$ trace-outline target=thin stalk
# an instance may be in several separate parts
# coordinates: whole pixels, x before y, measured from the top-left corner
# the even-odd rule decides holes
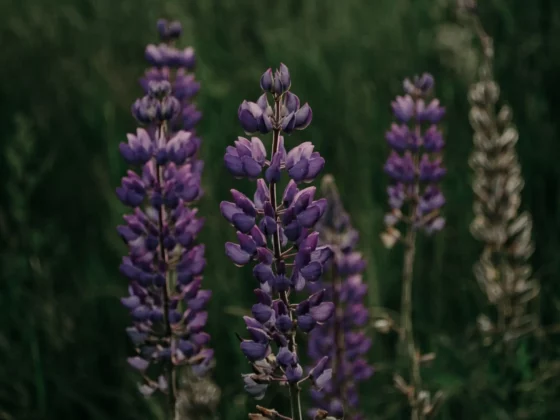
[[[416,251],[416,228],[413,223],[416,218],[418,202],[418,179],[415,180],[412,201],[410,207],[409,220],[411,221],[407,225],[407,230],[404,242],[404,255],[402,285],[401,307],[402,317],[401,323],[400,346],[403,358],[407,358],[410,371],[409,383],[412,389],[412,396],[408,396],[411,404],[411,420],[421,420],[425,418],[420,407],[417,396],[421,388],[420,363],[415,344],[412,317],[413,306],[412,297],[412,291],[414,263]],[[418,169],[418,154],[414,154],[414,166]],[[420,126],[416,125],[416,133],[420,135]],[[414,176],[418,177],[418,173]]]
[[[414,395],[414,400],[412,406],[412,420],[419,420],[424,418],[416,401],[416,396],[421,386],[419,359],[416,353],[416,348],[413,334],[412,311],[412,293],[413,271],[414,260],[416,251],[416,231],[414,227],[409,225],[406,233],[403,273],[403,287],[401,300],[402,322],[400,339],[404,354],[407,356],[410,366],[410,382]],[[416,206],[412,206],[411,212],[415,211]]]
[[[293,420],[303,420],[302,410],[300,396],[300,388],[297,384],[290,384],[289,388],[291,405],[291,414]],[[284,259],[281,247],[280,234],[278,227],[273,236],[273,249],[275,262],[276,274],[285,274],[286,265]],[[274,112],[274,120],[273,137],[272,152],[271,159],[278,151],[279,147],[280,127],[276,126],[280,120],[281,95],[275,95]],[[270,199],[274,212],[275,220],[278,226],[279,221],[277,197],[277,187],[276,182],[271,182],[269,186]],[[295,329],[289,334],[288,347],[291,352],[297,354],[297,346]],[[293,322],[293,310],[289,302],[288,292],[282,292],[278,294],[288,309],[290,318]]]
[[[166,266],[166,281],[162,291],[163,297],[163,309],[164,335],[170,339],[170,346],[172,339],[172,330],[168,315],[169,311],[170,303],[169,297],[170,293],[168,289],[170,282],[170,274]],[[175,413],[176,398],[175,393],[174,369],[171,357],[165,368],[165,375],[167,380],[168,398],[168,406],[170,413],[170,418],[173,418]],[[160,257],[163,264],[167,265],[167,254],[164,245],[164,226],[163,222],[165,210],[161,204],[158,209],[158,225],[159,239]],[[163,188],[162,183],[163,167],[156,164],[156,176],[157,188],[161,191]],[[158,131],[160,136],[165,136],[165,124]]]

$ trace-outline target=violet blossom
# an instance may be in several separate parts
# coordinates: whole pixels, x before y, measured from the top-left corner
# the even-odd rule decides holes
[[[127,332],[137,350],[137,355],[128,359],[129,364],[141,373],[144,380],[139,390],[147,396],[158,390],[168,395],[170,408],[174,412],[176,383],[175,370],[178,366],[189,365],[194,374],[201,375],[210,368],[214,352],[207,347],[210,336],[203,331],[207,320],[206,305],[211,296],[211,291],[201,289],[202,273],[205,266],[204,245],[196,244],[195,240],[204,223],[191,204],[201,197],[200,174],[203,163],[196,158],[200,142],[193,129],[193,121],[199,119],[190,101],[199,87],[190,71],[194,63],[193,49],[178,50],[172,45],[182,32],[180,23],[159,20],[158,29],[163,43],[156,47],[151,45],[146,48],[146,56],[152,65],[141,82],[147,94],[132,105],[132,113],[142,125],[134,134],[128,134],[128,142],[120,144],[121,154],[128,163],[135,166],[138,170],[129,170],[117,192],[119,199],[134,211],[124,216],[125,224],[118,227],[118,232],[128,246],[128,255],[123,258],[120,270],[129,280],[129,295],[121,300],[129,311],[134,322]]]
[[[256,136],[249,138],[239,137],[233,146],[228,146],[224,159],[227,169],[236,177],[256,180],[256,191],[252,200],[237,190],[231,190],[232,202],[225,201],[220,204],[222,215],[237,229],[237,243],[228,242],[225,247],[226,253],[236,265],[242,266],[254,261],[253,273],[258,282],[258,287],[255,291],[257,302],[252,308],[252,317],[244,317],[249,337],[241,341],[241,349],[253,367],[253,372],[243,375],[246,391],[257,399],[263,398],[269,385],[275,382],[289,387],[292,411],[290,419],[301,420],[300,384],[308,379],[318,390],[328,383],[332,372],[327,365],[328,357],[323,358],[306,374],[301,366],[296,343],[296,330],[306,333],[330,320],[335,306],[325,298],[325,290],[320,290],[298,303],[294,302],[295,292],[304,292],[306,283],[318,281],[332,253],[330,247],[319,244],[319,234],[311,230],[325,212],[327,200],[315,198],[316,187],[305,187],[301,184],[311,182],[323,168],[325,162],[309,141],[295,146],[288,152],[282,135],[306,128],[312,120],[312,111],[308,104],[300,105],[299,98],[290,91],[291,81],[288,68],[282,64],[274,74],[270,68],[261,77],[262,96],[255,102],[244,101],[239,108],[238,115],[242,127],[248,134],[272,132],[272,146],[269,155],[263,142]],[[290,179],[280,197],[277,192],[282,173],[286,173]],[[268,101],[269,93],[274,101],[271,106]]]
[[[415,229],[423,229],[427,234],[440,230],[445,226],[445,221],[439,212],[446,202],[438,184],[447,172],[442,163],[441,152],[444,146],[443,136],[437,125],[445,114],[445,110],[440,104],[438,99],[427,100],[434,83],[432,76],[427,73],[412,80],[407,79],[404,83],[405,96],[397,96],[392,103],[392,109],[396,119],[385,136],[388,144],[392,150],[383,169],[392,181],[388,189],[388,200],[391,210],[385,217],[386,232],[382,236],[385,245],[391,248],[401,235],[397,227],[398,222],[412,223]],[[403,215],[405,205],[415,210],[412,215]]]
[[[325,287],[329,298],[336,306],[335,315],[326,323],[317,327],[310,333],[308,351],[309,355],[313,361],[321,360],[324,356],[329,356],[333,372],[332,378],[322,390],[312,390],[312,396],[317,408],[310,411],[314,417],[318,409],[326,410],[333,416],[350,420],[360,420],[365,418],[359,409],[358,384],[373,375],[373,369],[368,363],[365,356],[371,347],[371,339],[365,335],[363,329],[369,320],[368,311],[363,302],[364,298],[367,293],[367,286],[362,280],[362,273],[366,265],[361,253],[354,251],[360,235],[352,226],[350,216],[345,210],[333,177],[327,174],[322,180],[322,192],[328,201],[324,216],[316,226],[319,236],[320,243],[329,243],[334,252],[334,257],[330,266],[328,280],[314,284],[312,288]]]

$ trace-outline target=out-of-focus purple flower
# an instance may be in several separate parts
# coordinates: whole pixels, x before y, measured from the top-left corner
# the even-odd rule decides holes
[[[425,73],[420,76],[417,75],[411,80],[408,78],[404,80],[403,85],[404,90],[406,94],[414,96],[420,96],[428,94],[434,85],[434,79],[432,75],[428,73]]]
[[[196,80],[193,72],[196,62],[194,49],[190,47],[180,50],[172,44],[179,38],[182,31],[180,23],[175,21],[169,22],[161,18],[157,26],[161,41],[159,45],[150,44],[146,48],[145,55],[148,62],[152,65],[140,80],[141,85],[148,94],[150,83],[165,81],[170,84],[174,106],[177,100],[179,105],[168,125],[170,131],[184,130],[193,132],[196,125],[203,116],[192,101],[200,89],[200,84]],[[144,109],[140,108],[135,113],[138,119],[138,112]],[[141,117],[145,116],[140,112]]]
[[[171,62],[169,56],[180,54],[171,45],[163,44],[159,47],[148,46],[147,53],[149,61],[158,66],[149,70],[141,83],[147,94],[133,104],[132,113],[145,127],[136,129],[136,134],[128,134],[128,142],[119,146],[122,155],[128,163],[141,166],[138,172],[129,170],[117,192],[118,199],[135,210],[124,216],[125,223],[116,229],[128,247],[128,255],[123,258],[120,271],[129,281],[128,296],[120,300],[131,315],[134,324],[126,330],[139,354],[128,359],[129,364],[147,377],[153,373],[161,372],[157,380],[147,380],[139,389],[146,397],[158,390],[168,394],[174,388],[172,372],[175,366],[189,365],[195,374],[202,375],[212,366],[213,352],[207,348],[210,336],[203,332],[207,318],[206,305],[212,295],[210,291],[201,289],[202,274],[206,263],[203,245],[196,245],[195,240],[204,222],[197,215],[197,209],[190,206],[201,196],[200,175],[202,164],[196,157],[201,141],[192,130],[192,125],[183,128],[180,121],[185,109],[194,106],[184,99],[191,98],[190,93],[198,91],[198,85],[191,76],[186,76],[184,68],[179,68],[174,78],[172,69],[181,65],[178,61]],[[178,38],[181,32],[180,23],[160,20],[157,25],[163,42],[170,42]]]
[[[372,376],[373,370],[366,360],[366,355],[371,345],[371,341],[361,330],[368,321],[368,312],[363,302],[368,286],[362,282],[361,274],[365,268],[365,261],[360,253],[355,251],[359,236],[356,230],[352,227],[349,215],[344,208],[332,176],[326,175],[322,182],[322,191],[327,201],[325,214],[317,226],[321,243],[329,243],[334,252],[334,257],[327,276],[320,282],[310,286],[312,290],[319,288],[323,289],[326,297],[336,305],[336,314],[325,323],[313,329],[310,334],[308,349],[309,357],[318,364],[308,372],[316,383],[320,382],[319,390],[313,390],[312,397],[316,408],[310,412],[322,409],[339,418],[354,420],[362,418],[360,414],[357,387],[359,383]],[[330,372],[326,376],[322,375],[327,367]]]
[[[437,185],[446,173],[440,153],[444,146],[443,136],[437,125],[445,114],[445,110],[436,99],[427,99],[434,86],[434,78],[426,73],[411,79],[406,79],[403,84],[406,96],[399,96],[391,105],[398,124],[392,124],[391,128],[386,134],[387,141],[392,150],[386,162],[384,169],[392,182],[388,189],[388,201],[392,210],[385,218],[387,229],[382,236],[387,246],[392,246],[401,235],[396,226],[400,221],[404,221],[431,234],[444,226],[444,219],[438,214],[445,201]],[[404,206],[412,207],[410,218],[403,216]],[[435,189],[439,193],[434,195]]]
[[[415,178],[415,165],[411,153],[407,152],[402,156],[396,152],[392,152],[385,165],[385,172],[393,179],[404,184],[409,184],[414,182]]]
[[[328,245],[319,245],[318,234],[311,230],[325,213],[326,203],[325,199],[315,199],[315,187],[301,188],[299,184],[313,181],[326,163],[310,142],[301,143],[287,153],[281,133],[290,133],[308,126],[313,116],[308,103],[301,106],[299,98],[290,91],[291,78],[287,67],[283,64],[274,72],[270,68],[261,75],[260,85],[264,93],[256,102],[243,101],[238,110],[239,123],[247,134],[272,132],[272,147],[269,154],[261,140],[255,136],[250,139],[240,137],[226,151],[224,159],[226,167],[235,177],[257,179],[256,191],[252,199],[232,189],[232,201],[223,201],[220,206],[221,214],[237,231],[237,241],[225,243],[225,253],[238,267],[254,262],[253,273],[260,287],[254,291],[259,302],[252,307],[252,316],[244,318],[250,338],[241,341],[241,350],[253,366],[254,374],[244,375],[245,389],[257,399],[262,398],[268,386],[275,381],[287,383],[294,394],[300,392],[299,381],[307,380],[297,354],[296,330],[307,333],[329,321],[334,314],[334,304],[325,299],[325,292],[320,290],[298,304],[290,302],[293,292],[304,290],[306,284],[318,282],[333,254]],[[331,371],[320,365],[311,379],[317,388],[329,381]],[[280,197],[277,186],[285,172],[291,179]],[[135,194],[142,196],[141,188],[136,187]],[[268,103],[268,95],[272,95],[273,105]]]

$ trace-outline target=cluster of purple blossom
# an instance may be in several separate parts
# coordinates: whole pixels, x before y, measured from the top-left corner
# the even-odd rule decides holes
[[[326,287],[328,297],[335,304],[336,310],[335,315],[326,323],[314,329],[309,336],[308,352],[312,360],[317,361],[328,355],[333,371],[333,377],[322,390],[312,390],[312,397],[318,408],[325,410],[333,416],[350,420],[360,420],[365,417],[359,412],[358,383],[367,379],[374,373],[365,357],[371,346],[371,340],[362,330],[369,320],[368,311],[363,302],[367,289],[361,274],[367,265],[361,254],[355,250],[359,237],[358,232],[352,227],[350,217],[345,210],[332,176],[326,175],[322,182],[322,191],[327,200],[326,212],[316,227],[320,235],[320,243],[329,244],[335,253],[330,266],[330,282],[317,282],[318,287]],[[311,415],[316,413],[316,408]]]
[[[200,183],[202,162],[196,158],[200,140],[193,129],[201,114],[190,101],[200,88],[191,72],[195,55],[191,48],[180,52],[172,44],[181,35],[181,25],[177,22],[169,22],[158,21],[158,29],[163,43],[159,46],[149,45],[146,49],[146,57],[153,66],[140,81],[146,95],[132,105],[132,114],[144,126],[128,136],[128,142],[120,145],[121,154],[127,162],[140,168],[139,173],[129,170],[117,192],[119,199],[126,205],[135,209],[132,213],[124,216],[125,224],[118,227],[119,234],[128,245],[129,253],[123,259],[120,270],[129,280],[129,296],[122,299],[123,305],[130,310],[134,324],[127,331],[139,354],[129,359],[129,363],[143,374],[145,381],[140,387],[141,392],[148,395],[159,389],[173,398],[175,384],[174,367],[187,364],[198,374],[204,373],[211,365],[213,351],[206,347],[210,337],[203,331],[208,316],[204,308],[211,296],[211,291],[201,289],[202,273],[205,266],[204,246],[195,244],[196,237],[203,225],[203,220],[197,216],[197,209],[190,206],[202,195]],[[158,377],[155,381],[148,376],[150,367],[160,365],[160,369],[152,368]]]
[[[240,123],[247,134],[272,132],[272,144],[270,156],[259,137],[245,138],[239,137],[234,146],[228,147],[224,160],[227,168],[234,176],[258,180],[253,200],[232,189],[233,202],[221,202],[221,213],[237,230],[238,243],[226,243],[226,254],[239,266],[255,261],[253,272],[260,287],[254,291],[259,302],[252,307],[252,317],[244,317],[250,339],[241,341],[241,350],[252,364],[254,373],[244,375],[245,389],[257,399],[262,398],[271,381],[289,385],[292,404],[292,418],[301,418],[300,384],[309,378],[318,389],[329,381],[332,372],[327,367],[328,358],[323,358],[305,375],[297,354],[296,330],[307,333],[328,320],[334,313],[334,304],[325,300],[325,290],[320,290],[297,304],[292,302],[295,291],[304,291],[306,283],[318,281],[332,254],[331,247],[319,245],[319,234],[311,230],[326,210],[326,199],[314,200],[316,187],[298,188],[298,184],[311,182],[323,168],[325,161],[313,148],[312,144],[307,142],[286,151],[281,133],[288,134],[295,130],[303,130],[311,123],[312,113],[308,103],[300,107],[299,98],[290,91],[291,81],[288,69],[283,63],[273,75],[271,68],[261,76],[261,88],[264,93],[256,103],[244,101],[237,111]],[[276,192],[283,171],[291,178],[284,190],[280,202]],[[273,100],[273,107],[268,102],[269,93]],[[258,178],[264,171],[264,178]],[[273,344],[277,349],[274,355]]]
[[[445,203],[445,199],[438,185],[446,172],[440,154],[444,146],[443,136],[437,125],[445,114],[445,110],[436,98],[427,103],[427,98],[433,87],[434,81],[431,75],[424,74],[411,80],[407,78],[404,83],[405,96],[398,96],[392,103],[392,109],[397,121],[386,134],[386,139],[392,150],[384,169],[393,182],[388,188],[388,199],[391,210],[385,217],[386,231],[382,237],[386,245],[390,247],[401,237],[400,231],[395,227],[400,221],[411,224],[416,228],[421,228],[427,233],[441,230],[445,226],[445,221],[439,212]],[[403,215],[403,209],[406,204],[413,210],[410,215]]]

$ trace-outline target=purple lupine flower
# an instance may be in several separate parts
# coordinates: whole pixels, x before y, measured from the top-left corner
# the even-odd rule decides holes
[[[161,43],[157,45],[151,44],[146,47],[145,54],[147,61],[152,65],[140,80],[141,85],[146,93],[149,91],[151,82],[167,81],[171,86],[172,95],[180,105],[180,111],[176,112],[167,124],[171,131],[187,130],[192,133],[194,139],[199,145],[200,141],[195,133],[195,126],[203,116],[192,101],[200,89],[200,85],[192,72],[195,68],[196,60],[194,49],[190,47],[181,50],[175,47],[174,43],[180,36],[182,29],[179,22],[168,22],[161,18],[158,22],[158,27]],[[201,164],[196,167],[197,172],[202,169]]]
[[[445,224],[444,218],[438,213],[446,200],[438,186],[446,171],[442,163],[441,152],[444,146],[443,136],[437,125],[445,114],[445,110],[436,99],[427,100],[435,82],[430,74],[425,74],[412,80],[406,79],[404,83],[405,96],[398,96],[391,106],[397,121],[386,134],[386,140],[392,150],[384,168],[392,183],[388,188],[389,204],[392,210],[385,218],[387,230],[382,236],[386,245],[390,247],[401,237],[395,226],[399,221],[410,222],[417,228],[422,228],[427,234],[441,230]],[[414,213],[409,221],[402,213],[406,204],[414,207]]]
[[[393,247],[398,240],[402,241],[404,248],[399,344],[397,348],[400,360],[408,362],[408,382],[399,374],[395,374],[395,382],[399,390],[407,397],[411,410],[411,418],[420,418],[431,409],[429,391],[422,389],[418,350],[414,341],[412,314],[412,296],[413,270],[416,246],[416,236],[419,228],[429,235],[444,228],[445,220],[439,213],[445,203],[445,199],[438,185],[446,172],[440,154],[444,146],[443,137],[437,125],[445,114],[445,110],[436,99],[428,100],[434,84],[434,78],[427,73],[412,80],[406,79],[403,84],[405,95],[399,96],[392,104],[393,112],[397,121],[386,134],[387,141],[392,150],[384,168],[392,181],[388,188],[388,201],[391,211],[386,214],[384,220],[387,229],[380,237],[387,248]],[[400,221],[405,225],[406,233],[402,236],[399,226]],[[357,336],[351,340],[361,341],[361,337]]]
[[[133,103],[132,113],[144,127],[138,128],[135,134],[128,134],[128,142],[120,145],[121,154],[128,163],[139,166],[138,171],[129,170],[117,192],[119,199],[126,205],[135,209],[124,217],[125,224],[118,227],[118,232],[128,246],[129,254],[123,258],[120,270],[129,280],[129,295],[121,300],[132,316],[133,325],[126,330],[137,350],[137,355],[127,360],[131,366],[142,373],[146,381],[139,388],[144,395],[150,395],[158,389],[169,395],[170,409],[175,405],[173,369],[177,366],[190,365],[194,374],[202,375],[209,369],[213,360],[213,351],[207,347],[210,336],[203,331],[207,320],[206,305],[211,296],[211,291],[201,289],[202,273],[205,266],[204,245],[195,245],[195,239],[204,224],[191,204],[201,196],[200,175],[202,164],[196,157],[201,142],[189,124],[181,125],[185,108],[192,107],[189,100],[198,87],[192,75],[186,72],[192,68],[194,57],[190,51],[179,52],[170,43],[181,34],[181,25],[177,22],[168,23],[162,19],[157,25],[163,42],[159,47],[148,46],[146,53],[148,60],[156,67],[149,69],[141,83],[147,94]],[[148,374],[158,376],[155,381]]]
[[[371,345],[371,341],[361,330],[368,321],[368,312],[363,303],[367,290],[367,285],[363,283],[361,274],[366,265],[362,255],[355,251],[359,236],[357,231],[352,227],[349,215],[345,211],[333,177],[327,174],[322,181],[322,191],[328,201],[325,214],[316,227],[319,234],[320,243],[328,243],[335,253],[329,271],[330,283],[321,282],[311,285],[313,289],[326,287],[328,297],[336,306],[335,315],[326,323],[317,327],[310,333],[308,351],[311,360],[318,362],[328,356],[333,370],[332,379],[325,384],[322,390],[312,390],[312,397],[316,407],[309,412],[314,417],[318,409],[327,410],[331,415],[351,420],[363,419],[358,407],[358,384],[371,376],[374,372],[365,357]]]
[[[262,75],[260,83],[264,94],[255,102],[244,101],[239,108],[238,115],[242,127],[248,134],[273,132],[271,152],[267,154],[266,147],[258,137],[240,137],[227,149],[224,160],[227,168],[234,176],[256,180],[256,191],[252,199],[236,190],[231,190],[233,200],[221,202],[220,209],[223,215],[237,230],[237,243],[226,243],[226,255],[239,267],[255,261],[253,272],[259,286],[255,291],[257,302],[252,308],[252,317],[244,317],[249,337],[241,342],[241,350],[253,366],[253,373],[243,376],[246,391],[259,400],[263,397],[268,386],[275,381],[287,384],[290,390],[294,420],[300,420],[299,384],[308,378],[318,389],[328,383],[331,373],[325,361],[317,364],[312,374],[305,375],[297,353],[296,331],[309,332],[328,321],[333,316],[334,304],[326,299],[325,290],[319,290],[296,305],[293,301],[295,291],[305,291],[306,284],[318,281],[333,253],[329,246],[319,244],[319,234],[311,230],[325,212],[326,200],[315,198],[316,187],[302,188],[300,184],[311,182],[323,168],[325,161],[308,141],[287,151],[282,133],[288,134],[308,126],[312,117],[311,108],[306,104],[300,107],[299,97],[290,92],[291,80],[288,68],[282,64],[274,74],[270,68]],[[280,198],[277,191],[283,172],[290,178]],[[268,101],[269,93],[274,101],[272,106]]]

